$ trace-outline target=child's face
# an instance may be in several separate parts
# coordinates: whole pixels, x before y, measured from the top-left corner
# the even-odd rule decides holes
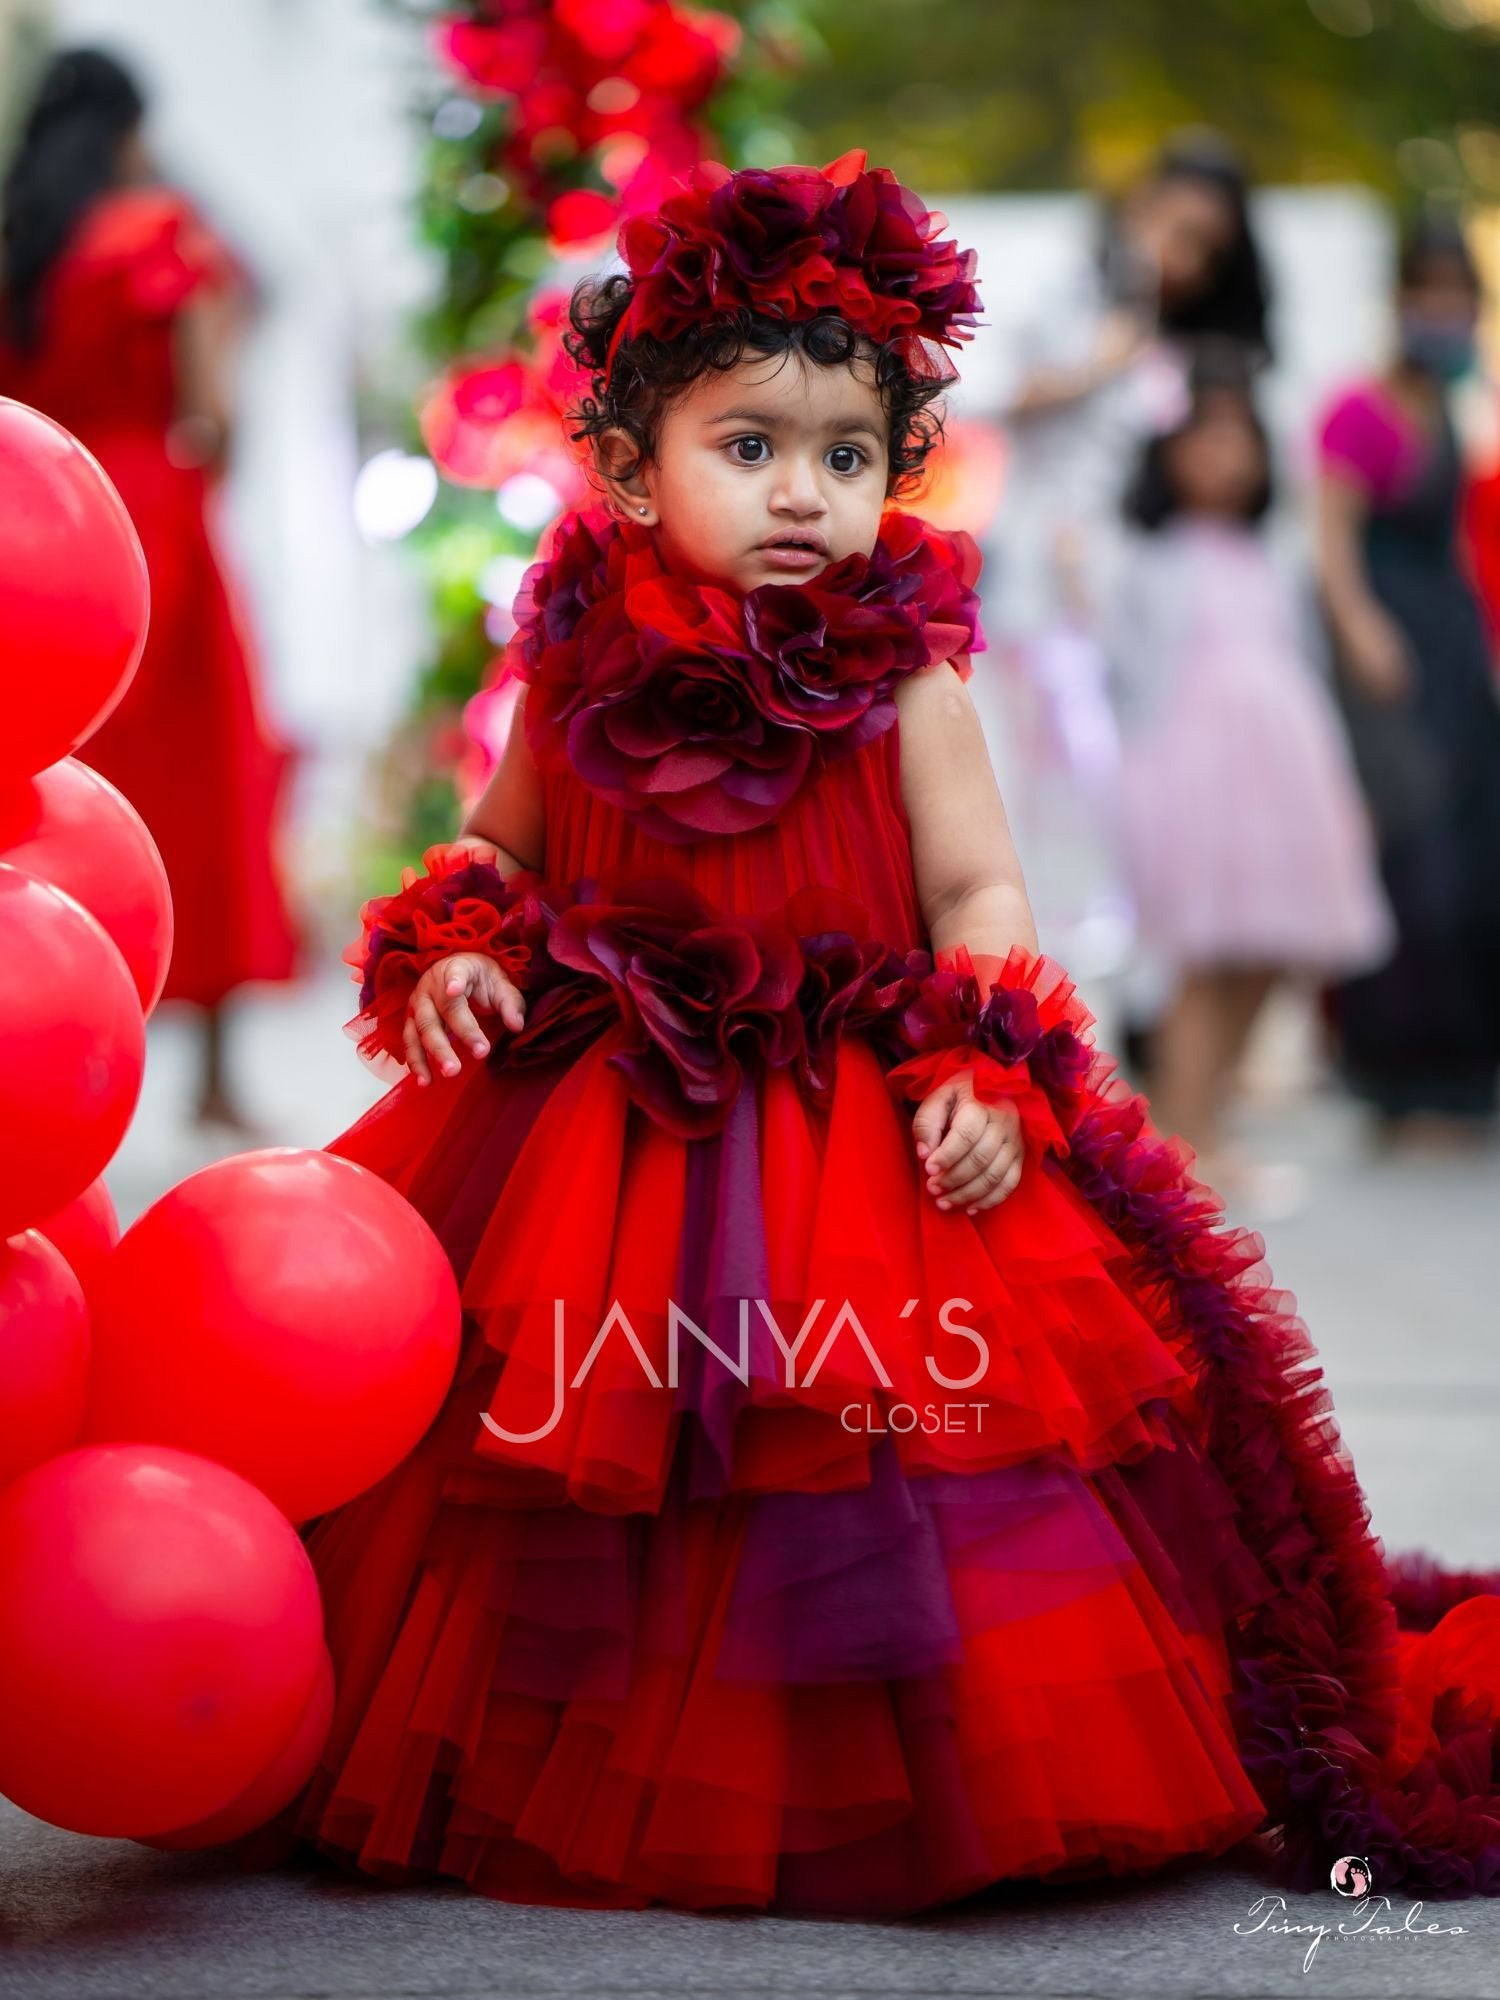
[[[1190,426],[1171,442],[1168,454],[1169,476],[1185,511],[1244,518],[1264,483],[1266,468],[1261,440],[1238,398],[1231,393],[1209,393],[1202,398],[1198,414]]]
[[[620,493],[629,513],[656,528],[666,560],[685,573],[748,591],[766,583],[805,581],[848,554],[873,552],[886,501],[888,424],[869,361],[823,366],[794,353],[747,357],[730,370],[702,375],[662,414],[653,458],[640,471],[641,494]],[[802,547],[784,546],[800,536]]]

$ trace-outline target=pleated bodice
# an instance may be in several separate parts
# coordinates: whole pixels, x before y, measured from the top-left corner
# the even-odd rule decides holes
[[[900,951],[927,944],[913,877],[909,823],[900,797],[899,722],[849,756],[831,762],[810,779],[769,825],[730,835],[706,835],[690,843],[668,842],[643,830],[638,820],[589,789],[571,769],[544,777],[547,828],[544,872],[549,880],[571,881],[586,874],[611,879],[657,874],[683,876],[725,911],[747,916],[776,909],[794,890],[813,885],[839,889],[859,899],[870,913],[872,932]]]

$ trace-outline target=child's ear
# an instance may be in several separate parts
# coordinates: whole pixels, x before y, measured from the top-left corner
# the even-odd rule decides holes
[[[645,457],[637,441],[622,427],[615,426],[599,434],[593,444],[595,465],[612,504],[619,513],[650,525],[655,522],[656,510],[644,478]]]

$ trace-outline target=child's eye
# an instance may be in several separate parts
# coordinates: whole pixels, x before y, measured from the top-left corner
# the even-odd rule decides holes
[[[747,435],[730,440],[729,451],[737,456],[737,462],[748,464],[758,464],[764,461],[758,456],[752,457],[738,457],[741,446],[766,447],[768,442],[764,437],[752,434]]]
[[[835,465],[833,469],[841,473],[850,473],[858,471],[867,461],[866,455],[861,448],[848,444],[841,444],[831,448],[827,455],[830,461],[843,454],[852,459],[853,463],[842,463]]]

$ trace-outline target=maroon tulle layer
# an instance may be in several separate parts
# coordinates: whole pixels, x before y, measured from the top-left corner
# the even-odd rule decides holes
[[[1140,1278],[1196,1355],[1209,1454],[1236,1498],[1242,1537],[1277,1586],[1234,1638],[1237,1726],[1247,1768],[1270,1805],[1270,1827],[1288,1887],[1321,1887],[1339,1854],[1359,1854],[1371,1862],[1379,1891],[1413,1894],[1500,1894],[1500,1722],[1490,1701],[1442,1700],[1433,1716],[1434,1747],[1411,1770],[1390,1774],[1403,1709],[1396,1606],[1417,1611],[1419,1586],[1422,1617],[1500,1587],[1500,1573],[1451,1573],[1425,1554],[1398,1558],[1388,1569],[1351,1462],[1343,1449],[1312,1343],[1287,1298],[1270,1287],[1259,1237],[1222,1227],[1219,1200],[1191,1176],[1183,1150],[1150,1130],[1144,1106],[1100,1059],[1069,1130],[1068,1176],[1139,1258]]]

